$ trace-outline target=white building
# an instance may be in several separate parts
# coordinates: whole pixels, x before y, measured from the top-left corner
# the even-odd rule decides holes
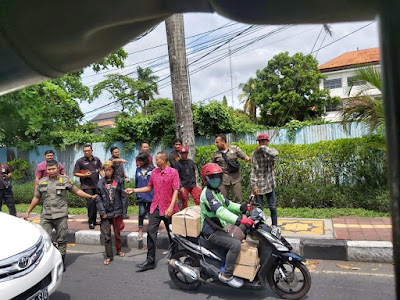
[[[379,69],[380,69],[379,58],[380,60],[379,48],[374,48],[370,49],[360,50],[345,53],[334,59],[318,67],[321,73],[323,73],[327,78],[320,83],[320,88],[329,88],[331,96],[337,96],[341,98],[343,102],[350,97],[357,95],[361,88],[366,83],[362,81],[353,82],[354,73],[356,69],[366,65],[371,65]],[[328,121],[340,121],[340,112],[342,104],[334,106],[326,107],[327,114],[324,118]],[[379,90],[371,88],[368,92],[371,96],[378,98],[382,96]]]

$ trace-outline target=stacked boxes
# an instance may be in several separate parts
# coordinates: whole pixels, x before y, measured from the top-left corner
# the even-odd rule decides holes
[[[238,256],[235,264],[234,269],[233,275],[242,278],[248,279],[251,281],[253,281],[259,269],[260,265],[260,261],[258,253],[257,243],[245,240],[241,245],[241,250]]]
[[[176,213],[172,217],[172,233],[175,234],[184,236],[195,237],[195,238],[199,236],[201,231],[201,213],[200,206],[193,206],[185,209]]]

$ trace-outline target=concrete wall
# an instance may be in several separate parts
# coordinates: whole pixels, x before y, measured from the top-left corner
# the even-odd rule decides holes
[[[49,149],[54,150],[56,160],[60,161],[64,166],[69,177],[73,178],[73,170],[76,160],[83,156],[82,145],[76,145],[74,146],[69,146],[64,150],[58,150],[50,146],[40,146],[29,151],[21,151],[14,147],[4,148],[0,148],[0,162],[10,161],[16,158],[21,158],[26,160],[34,166],[38,163],[44,160],[44,152]],[[309,144],[321,141],[327,141],[342,138],[350,138],[361,137],[367,134],[367,129],[360,124],[352,122],[349,132],[345,132],[340,124],[335,123],[305,127],[297,131],[294,141],[295,144]],[[121,157],[129,161],[125,165],[125,169],[129,177],[133,179],[136,169],[135,157],[139,154],[139,145],[132,150],[124,150],[123,144],[118,142],[113,144],[121,149]],[[271,145],[290,143],[286,128],[279,130],[270,130],[266,131],[270,137]],[[261,132],[237,135],[229,134],[227,136],[228,143],[237,142],[242,142],[246,144],[256,144],[256,136]],[[99,157],[102,162],[111,158],[109,148],[105,148],[105,143],[93,143],[93,155]],[[196,146],[206,146],[214,144],[214,136],[204,137],[196,137]],[[150,153],[154,157],[157,152],[164,151],[168,153],[172,151],[172,147],[164,148],[159,144],[152,146]]]

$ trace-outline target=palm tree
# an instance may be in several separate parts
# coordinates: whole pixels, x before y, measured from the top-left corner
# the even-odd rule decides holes
[[[366,82],[360,86],[360,91],[354,96],[348,99],[344,104],[342,112],[342,123],[347,129],[348,122],[357,121],[365,122],[367,124],[370,133],[376,131],[383,132],[385,129],[385,124],[383,104],[383,100],[376,99],[370,95],[368,91],[372,89],[378,89],[382,94],[382,84],[380,71],[376,68],[372,66],[367,66],[356,70],[352,79],[352,85],[350,86],[349,95],[356,82]]]
[[[257,110],[256,104],[252,96],[252,93],[256,86],[256,79],[252,78],[250,78],[248,82],[244,84],[243,83],[238,86],[243,90],[243,93],[239,94],[238,97],[240,102],[243,103],[244,101],[244,108],[243,112],[246,114],[248,113],[255,122],[256,118],[256,108]]]
[[[150,68],[144,68],[138,67],[137,69],[138,79],[137,77],[136,96],[137,99],[143,101],[144,114],[147,115],[147,110],[146,101],[154,100],[154,95],[158,93],[158,87],[157,82],[158,76],[152,75],[153,73]]]

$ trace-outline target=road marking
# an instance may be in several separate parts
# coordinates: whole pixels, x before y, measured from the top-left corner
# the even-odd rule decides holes
[[[362,224],[364,225],[354,224],[334,224],[334,228],[356,228],[373,229],[392,229],[392,225],[370,225]]]
[[[289,233],[304,234],[310,234],[323,235],[324,233],[324,222],[320,220],[291,220],[281,219],[283,220],[278,220],[278,226],[281,227],[283,233],[285,234]]]
[[[349,275],[364,276],[381,277],[394,278],[394,275],[390,274],[372,273],[360,272],[356,271],[352,272],[339,271],[325,270],[320,271],[314,270],[310,270],[309,269],[310,273],[314,273],[318,274],[322,273],[327,274]]]

